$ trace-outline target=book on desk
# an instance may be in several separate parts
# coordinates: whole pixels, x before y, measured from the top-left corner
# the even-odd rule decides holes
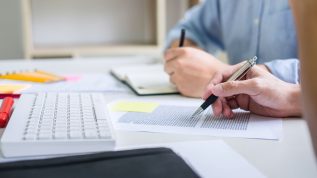
[[[170,83],[168,74],[165,73],[162,64],[144,64],[142,65],[135,65],[116,67],[111,69],[111,74],[118,79],[130,87],[136,94],[141,96],[148,95],[174,94],[178,93],[177,87]]]

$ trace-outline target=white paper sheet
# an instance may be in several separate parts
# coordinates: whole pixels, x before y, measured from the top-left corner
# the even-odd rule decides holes
[[[199,105],[190,105],[178,102],[178,103],[169,102],[169,103],[160,102],[160,106],[155,109],[152,113],[124,112],[110,112],[113,123],[116,129],[135,131],[155,132],[188,134],[217,136],[250,138],[267,139],[280,139],[282,135],[282,121],[278,118],[271,118],[254,115],[242,110],[235,110],[235,118],[231,119],[220,117],[214,117],[211,109],[207,109],[200,117],[195,118],[191,118],[191,116]]]
[[[239,177],[248,178],[264,178],[265,176],[261,173],[241,156],[221,140],[213,140],[211,141],[200,141],[188,142],[172,143],[149,145],[145,145],[133,147],[118,148],[118,150],[127,149],[138,148],[161,147],[165,147],[170,148],[184,159],[192,168],[198,174],[202,177],[207,178],[235,178]]]
[[[49,92],[106,92],[111,91],[116,92],[129,91],[131,90],[124,85],[124,84],[117,80],[109,74],[77,74],[78,80],[67,81],[63,81],[55,83],[34,83],[18,81],[7,80],[3,80],[2,83],[23,83],[32,84],[32,86],[31,87],[27,89],[22,91],[22,93]]]

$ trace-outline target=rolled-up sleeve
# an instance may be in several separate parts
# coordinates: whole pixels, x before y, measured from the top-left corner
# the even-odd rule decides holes
[[[187,12],[184,17],[169,33],[166,40],[166,44],[165,49],[169,47],[174,40],[179,39],[181,29],[184,28],[186,31],[186,38],[191,40],[197,44],[201,48],[208,52],[213,53],[217,52],[223,48],[221,29],[219,14],[219,4],[218,0],[207,0],[209,1],[204,1],[198,5],[197,5],[188,11]]]
[[[269,69],[273,75],[286,82],[290,83],[299,84],[300,82],[300,64],[298,59],[287,59],[285,60],[276,60],[269,62],[265,63],[265,64]]]

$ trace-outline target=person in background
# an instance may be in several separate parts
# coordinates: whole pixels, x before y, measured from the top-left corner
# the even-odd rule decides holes
[[[236,0],[232,1],[224,0],[205,0],[187,12],[185,16],[170,32],[167,39],[166,51],[164,56],[165,60],[165,70],[170,76],[171,82],[175,84],[178,89],[183,95],[193,97],[201,97],[206,87],[215,74],[221,71],[229,69],[231,64],[236,64],[246,59],[254,56],[258,56],[258,67],[271,73],[278,78],[286,82],[298,84],[299,80],[298,69],[299,71],[299,63],[297,59],[297,46],[296,33],[292,14],[287,0],[259,0],[255,1],[247,0]],[[185,47],[181,48],[173,48],[179,44],[179,35],[182,28],[186,29],[186,34]],[[223,63],[215,57],[219,51],[225,51],[229,59],[229,64]]]

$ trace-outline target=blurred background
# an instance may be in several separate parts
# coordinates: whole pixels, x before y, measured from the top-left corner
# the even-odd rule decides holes
[[[159,56],[164,46],[164,40],[168,31],[184,14],[187,9],[200,2],[197,0],[0,0],[0,59],[22,59],[78,57],[127,55],[140,55]]]

